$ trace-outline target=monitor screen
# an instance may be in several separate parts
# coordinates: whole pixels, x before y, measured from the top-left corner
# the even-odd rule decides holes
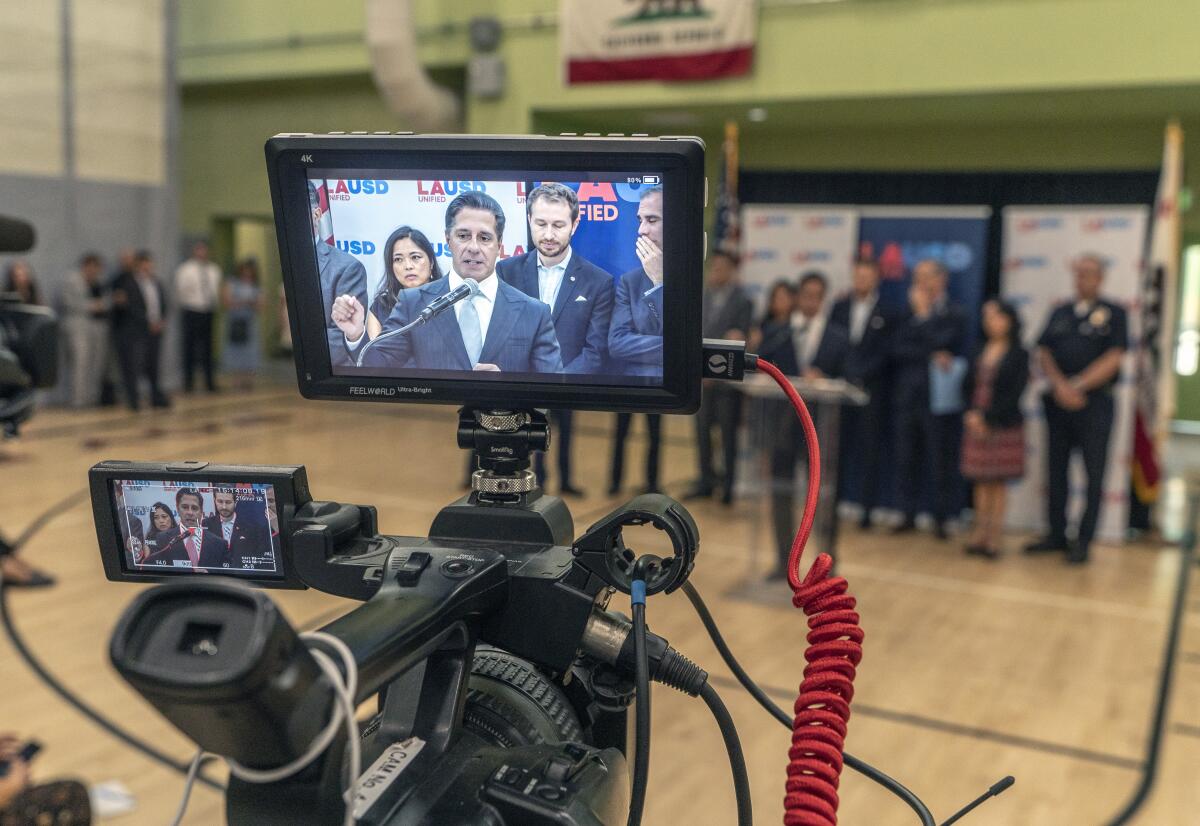
[[[282,577],[279,523],[274,485],[257,483],[212,484],[189,480],[162,481],[150,480],[110,480],[110,498],[123,554],[122,562],[125,572],[165,574],[194,572],[253,577]]]
[[[377,170],[324,168],[308,170],[307,178],[317,277],[320,283],[332,376],[407,379],[437,379],[655,388],[663,386],[663,326],[669,310],[664,296],[665,196],[662,171],[646,169],[551,174],[544,170]]]

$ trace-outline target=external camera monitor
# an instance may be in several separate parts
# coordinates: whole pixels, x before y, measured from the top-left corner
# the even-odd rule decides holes
[[[482,137],[476,136],[280,135],[267,142],[266,151],[300,390],[309,398],[445,402],[497,407],[534,407],[693,412],[699,402],[705,189],[702,142],[694,138]]]
[[[90,473],[94,517],[107,576],[117,580],[154,580],[210,574],[243,578],[268,587],[298,587],[289,569],[282,528],[297,503],[297,497],[307,498],[303,469],[248,466],[221,467],[200,463],[155,464],[108,461],[94,466]]]

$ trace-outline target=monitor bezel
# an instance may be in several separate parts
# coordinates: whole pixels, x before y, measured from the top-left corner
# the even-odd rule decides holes
[[[701,382],[701,317],[704,251],[703,212],[706,196],[703,143],[697,138],[558,138],[534,136],[279,135],[266,142],[266,155],[299,388],[304,398],[462,404],[479,407],[585,409],[636,412],[693,413],[699,407]],[[534,171],[551,173],[592,172],[643,170],[664,176],[664,259],[667,263],[663,303],[670,308],[670,335],[664,338],[663,383],[659,386],[571,383],[569,374],[557,382],[507,381],[502,379],[353,376],[334,375],[328,350],[307,187],[309,170],[388,170],[445,172],[456,168],[499,172]]]
[[[173,463],[155,463],[107,460],[92,467],[89,472],[89,485],[95,526],[105,575],[111,581],[152,583],[184,580],[197,575],[188,568],[172,569],[131,569],[126,564],[126,552],[117,519],[116,508],[111,485],[113,481],[184,482],[197,487],[228,486],[240,483],[271,484],[275,489],[277,515],[281,527],[277,560],[278,572],[274,574],[259,574],[239,572],[210,572],[210,576],[225,576],[259,588],[304,589],[308,587],[299,577],[292,564],[292,551],[290,538],[284,529],[297,508],[311,501],[305,469],[301,466],[225,465],[203,463]]]

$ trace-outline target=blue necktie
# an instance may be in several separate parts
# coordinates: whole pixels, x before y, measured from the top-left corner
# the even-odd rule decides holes
[[[462,308],[458,319],[464,346],[468,355],[472,368],[476,366],[479,360],[483,345],[480,320],[475,306],[473,297],[468,297],[462,304]]]

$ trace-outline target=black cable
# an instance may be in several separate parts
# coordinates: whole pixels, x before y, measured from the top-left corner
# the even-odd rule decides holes
[[[723,638],[712,615],[696,589],[691,582],[685,582],[682,588],[696,612],[723,660],[739,682],[762,707],[790,731],[793,729],[793,721],[753,680],[741,666]],[[921,799],[903,785],[883,772],[843,751],[844,764],[887,789],[906,803],[921,819],[923,826],[936,826],[936,821],[928,808]]]
[[[630,808],[627,826],[640,826],[643,812],[648,784],[650,749],[650,682],[647,650],[644,593],[644,580],[634,580],[632,611],[634,631],[636,669],[635,686],[635,753],[630,802]],[[641,587],[641,602],[638,598],[639,583]]]
[[[184,775],[188,774],[192,762],[179,762],[111,722],[93,708],[77,697],[46,669],[34,655],[13,623],[7,600],[8,590],[0,573],[0,620],[13,647],[35,675],[63,700],[108,733],[151,759]],[[49,518],[38,517],[30,528],[26,529],[13,545],[14,550],[27,542],[35,532],[48,522]],[[218,791],[225,791],[224,785],[201,774],[197,779],[202,783]],[[46,513],[53,513],[58,505]]]
[[[707,683],[701,688],[700,695],[712,713],[720,729],[729,759],[733,778],[737,808],[738,826],[752,826],[753,821],[751,796],[747,769],[744,755],[735,724],[726,707],[711,684]]]
[[[1160,672],[1156,706],[1150,725],[1147,747],[1148,754],[1142,770],[1142,778],[1129,801],[1110,822],[1110,826],[1121,826],[1129,821],[1145,802],[1156,780],[1168,708],[1188,591],[1190,571],[1197,544],[1197,533],[1200,528],[1200,487],[1193,487],[1189,500],[1188,527],[1181,543],[1180,571],[1177,581],[1170,626],[1164,647],[1163,662]]]

